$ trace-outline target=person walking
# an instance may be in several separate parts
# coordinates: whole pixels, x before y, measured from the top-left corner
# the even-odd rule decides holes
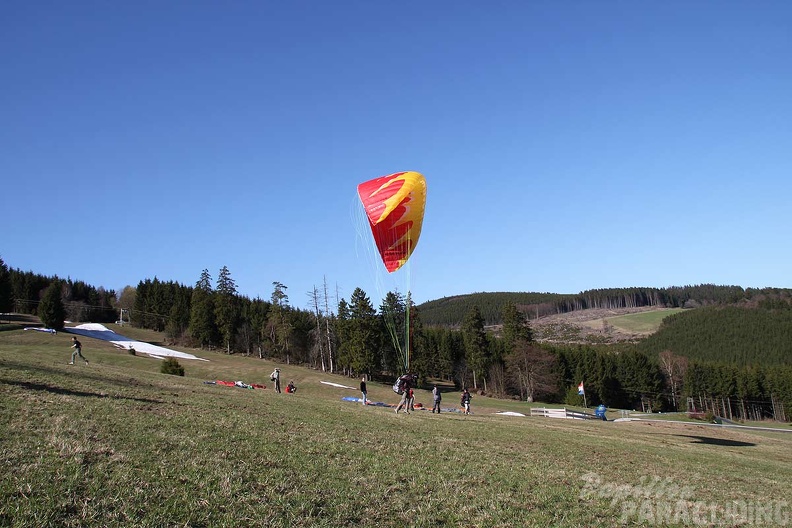
[[[412,376],[408,375],[404,375],[398,380],[401,391],[401,399],[396,409],[396,414],[398,414],[403,407],[409,415],[410,410],[409,405],[409,396],[411,387],[414,380]]]
[[[275,384],[275,392],[277,393],[281,393],[280,380],[280,370],[279,368],[275,368],[271,375],[271,379]]]
[[[471,396],[467,388],[464,388],[461,398],[461,404],[463,408],[463,414],[467,415],[471,414],[470,410],[470,406]]]
[[[432,413],[435,413],[435,410],[438,414],[440,413],[441,393],[439,387],[435,384],[432,391],[433,397],[433,404]]]
[[[365,379],[365,377],[361,378],[360,386],[360,390],[362,394],[362,404],[365,406],[367,403],[367,387]]]
[[[74,335],[72,338],[73,343],[71,347],[75,349],[71,357],[70,365],[73,365],[76,357],[79,357],[84,360],[85,364],[87,365],[89,364],[88,360],[81,354],[82,345],[77,339]]]

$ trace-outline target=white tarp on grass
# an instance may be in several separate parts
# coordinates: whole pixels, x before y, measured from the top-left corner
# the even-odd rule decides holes
[[[324,381],[320,381],[320,383],[325,384],[339,388],[349,389],[354,390],[358,390],[353,387],[348,386],[331,382]]]
[[[143,353],[156,358],[172,357],[182,359],[188,359],[206,361],[208,360],[186,353],[176,351],[148,343],[134,340],[116,333],[108,329],[103,324],[88,323],[72,327],[65,327],[63,331],[87,337],[108,341],[121,348],[127,350],[134,348],[136,353]]]

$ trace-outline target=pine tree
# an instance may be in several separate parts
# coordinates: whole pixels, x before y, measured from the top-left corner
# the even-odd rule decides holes
[[[193,338],[198,342],[201,347],[210,346],[216,342],[216,337],[217,333],[214,314],[213,292],[211,284],[211,276],[208,271],[204,269],[192,292],[189,330]]]
[[[234,339],[239,318],[239,310],[236,286],[227,267],[223,266],[219,273],[215,295],[215,315],[217,326],[221,334],[226,346],[226,352],[230,354],[232,345]]]
[[[525,314],[519,311],[513,302],[507,301],[502,308],[503,336],[506,346],[507,353],[513,350],[518,341],[532,342],[533,338],[532,331],[527,321]]]
[[[352,317],[350,307],[346,300],[342,298],[339,301],[337,310],[338,312],[335,325],[336,331],[336,336],[338,340],[338,346],[336,352],[336,367],[340,370],[344,370],[349,368],[351,361],[350,345],[351,321]]]
[[[11,276],[8,268],[2,258],[0,258],[0,313],[12,312],[13,307]]]
[[[465,350],[465,358],[473,374],[473,385],[474,389],[478,388],[477,381],[477,375],[485,373],[489,365],[488,349],[485,331],[484,330],[484,321],[477,306],[473,305],[464,318],[462,325],[462,332]]]
[[[191,289],[185,286],[178,286],[175,291],[174,296],[174,301],[170,311],[166,328],[166,335],[174,341],[180,340],[188,329],[190,321],[190,311]]]
[[[285,291],[287,287],[276,280],[273,284],[274,288],[271,297],[271,301],[272,305],[268,315],[268,322],[267,326],[270,339],[275,350],[289,363],[290,359],[290,353],[292,326],[290,319],[290,308],[288,304],[288,296]]]
[[[38,308],[38,315],[45,327],[59,331],[63,329],[65,316],[65,308],[61,298],[62,283],[58,280],[54,280],[47,288],[41,301]]]
[[[375,356],[374,352],[381,340],[381,334],[378,329],[376,312],[369,298],[361,288],[355,288],[350,299],[350,313],[351,317],[349,322],[348,347],[350,358],[349,366],[355,374],[367,373],[371,371],[375,364]]]
[[[406,361],[403,355],[406,345],[406,335],[404,331],[406,323],[406,310],[405,299],[397,292],[388,292],[382,301],[379,309],[382,328],[383,342],[381,348],[381,368],[387,372],[400,373],[404,370]]]

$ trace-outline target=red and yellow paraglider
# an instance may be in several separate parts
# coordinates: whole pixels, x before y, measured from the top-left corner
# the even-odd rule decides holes
[[[421,232],[426,199],[426,181],[422,174],[412,171],[396,173],[367,181],[357,186],[358,194],[365,210],[374,239],[385,267],[391,273],[399,269],[406,263],[416,246]]]
[[[410,342],[410,314],[411,310],[410,289],[410,268],[406,266],[417,245],[421,232],[426,201],[426,180],[422,174],[412,171],[400,172],[377,178],[358,184],[357,191],[378,255],[389,275],[401,275],[406,283],[406,298],[403,314],[383,313],[383,319],[390,332],[394,347],[402,355],[404,372],[409,372],[411,351]],[[404,330],[403,338],[398,336]],[[375,264],[381,271],[381,265]]]

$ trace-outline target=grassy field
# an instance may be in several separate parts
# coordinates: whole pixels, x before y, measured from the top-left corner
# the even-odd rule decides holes
[[[495,415],[497,411],[528,412],[525,403],[474,396],[472,417],[450,412],[435,416],[427,411],[396,415],[392,409],[344,402],[342,396],[358,396],[357,391],[327,386],[321,380],[357,387],[357,381],[280,363],[285,382],[293,378],[299,390],[294,395],[205,384],[216,379],[269,384],[273,362],[185,349],[211,361],[183,361],[185,378],[159,374],[159,360],[127,354],[104,342],[82,338],[89,365],[70,365],[69,334],[50,335],[8,328],[0,336],[0,526],[427,526],[473,526],[756,525],[788,525],[792,492],[792,434],[737,431],[697,425],[656,422],[577,421]],[[395,403],[398,398],[387,385],[369,384],[371,400]],[[160,336],[126,328],[120,333],[157,342]],[[459,393],[451,392],[444,399],[444,406],[457,406]],[[416,401],[429,403],[429,392],[419,390]]]
[[[666,309],[649,311],[607,318],[607,322],[615,327],[631,333],[653,333],[658,329],[663,319],[684,310],[680,308],[673,308],[671,309]]]

